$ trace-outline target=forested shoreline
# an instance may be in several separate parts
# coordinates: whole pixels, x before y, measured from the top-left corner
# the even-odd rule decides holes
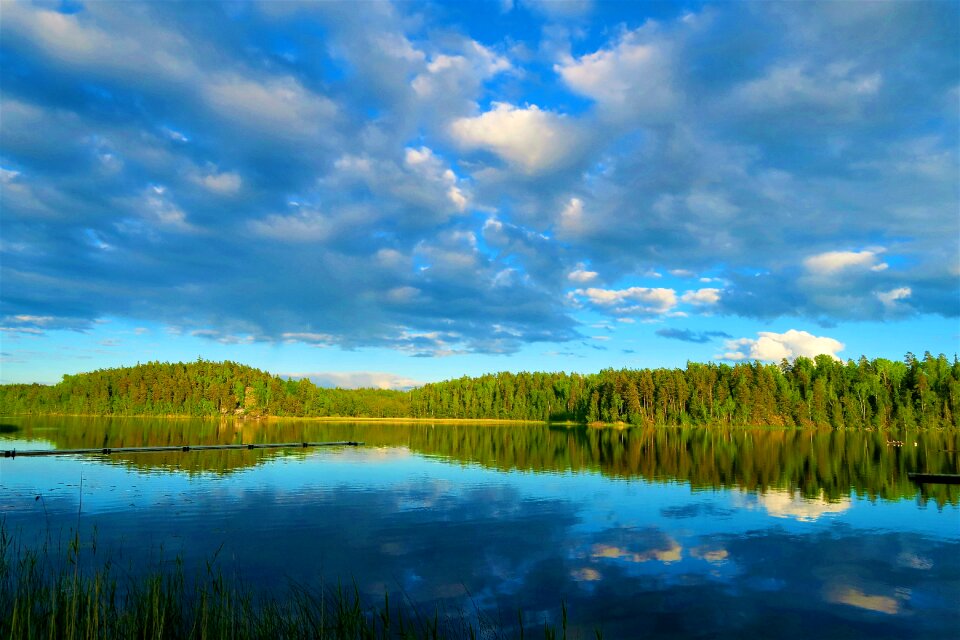
[[[320,388],[307,379],[289,380],[234,362],[149,363],[66,376],[56,385],[22,384],[0,385],[0,415],[72,414],[77,415],[140,415],[423,418],[458,418],[656,425],[702,425],[706,424],[852,428],[921,428],[960,427],[960,361],[927,353],[921,358],[909,354],[901,361],[862,358],[844,363],[825,356],[779,363],[689,364],[683,369],[604,370],[595,374],[504,372],[432,383],[408,391]]]

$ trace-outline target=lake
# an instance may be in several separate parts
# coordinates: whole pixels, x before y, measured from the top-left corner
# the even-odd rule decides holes
[[[526,424],[341,423],[291,420],[270,423],[165,419],[65,418],[3,418],[18,430],[0,435],[0,449],[27,449],[360,440],[366,445],[355,448],[178,452],[0,459],[0,506],[7,530],[23,545],[63,548],[75,530],[85,542],[81,557],[94,564],[108,558],[122,574],[133,576],[181,561],[188,575],[212,562],[222,573],[264,593],[277,593],[292,582],[307,585],[353,584],[375,604],[387,593],[429,612],[485,611],[511,625],[522,608],[527,623],[558,622],[563,601],[575,634],[590,637],[597,628],[607,637],[791,637],[960,638],[960,485],[913,485],[906,472],[959,473],[960,432],[951,430],[898,434],[905,446],[891,446],[883,432],[766,429],[604,429]]]

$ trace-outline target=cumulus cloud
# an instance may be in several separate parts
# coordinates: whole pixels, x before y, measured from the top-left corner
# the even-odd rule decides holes
[[[674,288],[664,288],[630,287],[622,289],[609,289],[591,287],[574,289],[568,293],[568,299],[578,304],[586,304],[598,311],[620,315],[667,315],[673,317],[686,317],[688,313],[675,308],[682,303],[701,310],[710,309],[720,301],[720,290],[712,288],[690,290],[679,296]],[[578,282],[588,282],[596,276],[579,268],[568,275],[568,279]]]
[[[491,151],[527,174],[535,174],[563,165],[581,144],[582,135],[574,122],[562,115],[541,109],[535,105],[519,107],[503,102],[495,102],[492,109],[476,117],[459,118],[450,124],[450,132],[455,141],[464,149],[483,149]]]
[[[431,149],[423,146],[418,149],[408,147],[405,151],[404,164],[423,179],[435,185],[441,185],[446,187],[446,196],[457,211],[463,212],[467,207],[468,199],[458,184],[458,179],[455,173],[449,168],[444,166],[440,158],[436,157]]]
[[[173,201],[166,187],[159,185],[152,185],[143,192],[139,208],[142,217],[154,223],[156,228],[168,231],[185,232],[197,231],[198,229],[188,221],[186,212]]]
[[[692,14],[667,11],[637,29],[614,28],[604,15],[579,24],[517,5],[533,28],[480,43],[439,13],[411,4],[371,3],[358,13],[338,3],[266,3],[239,12],[216,3],[89,3],[58,12],[49,4],[6,3],[0,27],[4,64],[0,65],[3,208],[0,269],[3,317],[56,317],[48,324],[4,320],[9,329],[85,328],[105,316],[168,322],[215,340],[228,336],[326,345],[391,347],[415,355],[512,352],[529,342],[579,340],[577,316],[583,309],[626,319],[656,320],[683,312],[833,322],[923,314],[960,315],[956,286],[960,231],[956,183],[957,7],[948,3],[894,3],[880,12],[851,12],[843,21],[820,5],[717,5]],[[697,289],[598,288],[598,282],[630,282],[672,272],[718,278]],[[752,342],[729,350],[752,358]],[[237,300],[269,300],[271,305],[237,304]]]
[[[588,302],[592,305],[600,308],[607,309],[619,314],[660,314],[668,312],[676,306],[678,301],[676,293],[673,289],[661,288],[632,287],[624,289],[608,289],[596,288],[576,289],[570,294],[575,298]]]
[[[453,96],[462,96],[476,91],[479,84],[485,80],[512,68],[510,61],[505,57],[498,55],[473,39],[464,43],[461,54],[440,53],[434,56],[420,73],[412,80],[411,85],[418,97],[423,100],[448,100]]]
[[[680,97],[674,88],[671,51],[664,41],[650,38],[647,34],[648,28],[626,33],[612,48],[600,50],[577,58],[569,57],[555,66],[555,70],[572,90],[596,100],[602,108],[622,118],[627,117],[634,121],[659,121],[668,117],[678,106]]]
[[[761,360],[778,362],[783,359],[793,359],[799,356],[813,358],[823,353],[839,360],[837,353],[845,348],[844,344],[832,338],[815,336],[805,331],[791,329],[781,334],[770,332],[759,332],[756,339],[744,338],[726,341],[724,346],[727,351],[716,357],[727,360]]]
[[[205,174],[199,174],[195,176],[195,180],[205,188],[213,192],[223,195],[232,195],[238,192],[242,185],[242,178],[238,173],[232,172],[219,172],[213,170]]]
[[[585,283],[593,281],[598,276],[597,272],[588,270],[583,263],[578,263],[575,269],[569,272],[567,276],[569,280],[578,283]]]
[[[897,301],[908,299],[912,293],[911,287],[899,287],[888,291],[882,291],[875,293],[876,296],[885,307],[890,308],[897,306]]]
[[[879,256],[884,250],[879,248],[874,250],[850,251],[830,251],[808,257],[804,261],[805,268],[811,273],[817,275],[831,275],[849,269],[867,269],[873,271],[882,271],[888,268],[888,264],[879,261]]]
[[[250,131],[261,131],[294,138],[313,137],[325,129],[327,124],[337,115],[337,105],[327,97],[311,92],[294,77],[279,77],[261,81],[238,75],[229,75],[214,78],[204,88],[204,100],[218,116],[232,121]]]
[[[717,304],[720,299],[720,290],[716,288],[702,288],[697,290],[690,290],[685,292],[681,297],[681,301],[696,306],[708,306]]]
[[[865,101],[877,95],[882,86],[882,75],[876,72],[857,72],[853,64],[836,62],[814,71],[799,63],[775,66],[767,71],[766,75],[749,81],[734,89],[733,98],[738,108],[753,111],[779,111],[791,109],[803,109],[808,115],[811,111],[830,112],[842,117],[851,117],[858,113]]]
[[[261,220],[250,221],[250,228],[253,233],[262,237],[284,242],[299,243],[321,241],[329,237],[333,230],[333,224],[329,218],[316,210],[304,208],[289,215],[272,214]]]
[[[441,157],[427,146],[405,147],[398,156],[344,153],[333,162],[333,169],[320,180],[317,195],[323,194],[326,199],[341,204],[336,209],[345,217],[355,216],[361,208],[368,209],[361,217],[366,220],[354,219],[352,223],[379,224],[383,226],[432,227],[447,220],[450,216],[465,212],[470,203],[470,193],[467,186]],[[377,202],[375,207],[365,207],[371,196]]]
[[[587,227],[587,221],[584,212],[583,201],[579,198],[574,197],[569,200],[560,213],[559,220],[560,229],[567,234],[576,234],[584,231]]]

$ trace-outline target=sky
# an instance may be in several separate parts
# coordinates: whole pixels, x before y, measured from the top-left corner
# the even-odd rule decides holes
[[[826,353],[842,359],[960,352],[960,4],[953,2],[618,2],[506,0],[502,2],[0,2],[0,382],[56,382],[65,374],[150,361],[231,360],[326,385],[398,387],[495,371],[597,371],[604,368],[683,367],[686,362],[771,361]]]

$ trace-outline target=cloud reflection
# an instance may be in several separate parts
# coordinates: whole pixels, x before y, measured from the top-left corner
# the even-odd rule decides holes
[[[865,593],[859,589],[852,587],[837,587],[828,590],[825,596],[827,601],[856,607],[867,610],[893,615],[900,613],[900,604],[898,600],[892,597]]]
[[[851,501],[849,497],[840,497],[834,500],[827,500],[822,490],[817,498],[808,498],[789,490],[771,489],[755,496],[742,494],[735,500],[738,506],[744,507],[749,509],[762,508],[771,516],[781,518],[789,518],[803,522],[813,522],[828,514],[840,514],[851,508]]]

